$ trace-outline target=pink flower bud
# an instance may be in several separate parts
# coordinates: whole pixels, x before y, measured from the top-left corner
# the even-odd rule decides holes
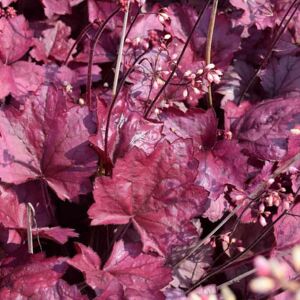
[[[8,7],[6,10],[7,19],[8,18],[12,18],[16,16],[17,16],[17,14],[16,10],[12,7]]]
[[[266,219],[262,216],[259,217],[259,222],[261,226],[265,227],[267,224],[267,223]]]
[[[1,19],[3,17],[5,17],[5,10],[1,8],[0,9],[0,15]]]
[[[268,207],[269,205],[269,207],[273,206],[273,199],[272,195],[271,195],[267,197],[266,196],[265,201]]]
[[[271,214],[271,212],[269,211],[265,211],[264,214],[265,217],[269,217]]]
[[[159,11],[158,18],[159,22],[164,26],[170,25],[171,21],[171,20],[167,12],[167,8],[163,8]]]
[[[295,174],[300,171],[299,170],[299,169],[293,166],[290,166],[288,169],[289,173],[291,174]]]
[[[132,43],[133,46],[136,47],[138,46],[141,41],[141,39],[142,38],[138,37],[134,39]]]
[[[167,40],[171,39],[172,38],[171,34],[166,34],[165,36],[164,34],[164,39]]]
[[[284,202],[283,200],[283,206],[285,210],[289,210],[290,206],[289,202],[285,200]]]
[[[293,264],[295,268],[299,273],[300,269],[300,245],[295,246],[292,250],[292,256]]]
[[[187,98],[188,94],[188,90],[186,88],[183,92],[183,97],[186,98]]]
[[[254,265],[256,269],[258,275],[261,276],[267,276],[271,275],[271,270],[269,264],[269,262],[265,257],[261,256],[256,256],[254,260]]]
[[[79,98],[78,100],[78,104],[81,106],[85,105],[85,100],[83,98]]]
[[[214,73],[212,73],[214,83],[219,84],[221,80],[220,76]]]
[[[187,70],[183,75],[185,77],[189,77],[192,73],[192,71],[191,70]]]
[[[233,136],[232,132],[230,131],[225,131],[224,136],[225,139],[227,140],[231,140]]]
[[[290,202],[290,203],[294,202],[294,198],[295,199],[293,194],[289,193],[287,196],[286,200]]]
[[[235,197],[236,202],[237,201],[241,201],[245,199],[245,195],[241,194],[237,195]]]
[[[274,202],[273,203],[274,206],[279,207],[280,203],[281,202],[279,198],[275,198]]]
[[[208,64],[205,68],[205,69],[210,70],[214,69],[215,67],[216,66],[212,63]]]
[[[214,78],[212,74],[210,73],[207,74],[207,81],[208,79],[209,83],[212,83],[214,80]]]
[[[215,72],[217,75],[222,76],[223,74],[224,73],[220,70],[216,69]]]
[[[277,280],[281,281],[286,279],[288,275],[288,272],[286,266],[283,264],[274,259],[270,259],[269,262],[269,263],[271,270],[272,276],[276,278]]]
[[[268,277],[260,277],[253,279],[250,283],[250,288],[253,292],[260,293],[268,293],[272,291],[275,287],[276,285],[274,280]]]
[[[149,49],[149,45],[150,46],[148,41],[144,40],[143,39],[141,43],[143,50],[145,50]]]
[[[201,92],[199,89],[194,87],[193,90],[196,95],[199,95]]]
[[[265,205],[262,203],[260,204],[258,209],[260,213],[263,213],[265,210]]]
[[[196,74],[198,75],[202,75],[204,71],[203,69],[199,69]]]

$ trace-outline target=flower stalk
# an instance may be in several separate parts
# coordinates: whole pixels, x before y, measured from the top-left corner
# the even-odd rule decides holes
[[[123,51],[126,34],[126,31],[128,20],[130,5],[130,1],[128,1],[127,4],[127,8],[124,14],[123,26],[121,34],[121,38],[119,47],[117,61],[116,66],[115,73],[112,90],[112,95],[114,96],[116,95],[118,82],[121,64],[122,62]]]
[[[207,37],[206,50],[206,65],[209,65],[211,62],[211,54],[212,46],[213,36],[215,25],[216,16],[217,14],[218,0],[214,0],[213,3],[209,25]],[[211,84],[208,88],[208,97],[209,107],[212,107],[213,105],[212,93]]]

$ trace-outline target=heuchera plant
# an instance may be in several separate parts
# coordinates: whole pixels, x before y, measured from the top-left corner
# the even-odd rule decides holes
[[[133,300],[144,299],[194,300],[215,299],[299,299],[299,269],[300,217],[300,50],[300,1],[258,0],[195,1],[87,0],[0,0],[0,265],[0,299],[99,299]]]

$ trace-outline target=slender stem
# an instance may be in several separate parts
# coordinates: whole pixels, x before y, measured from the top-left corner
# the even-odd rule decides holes
[[[145,118],[148,118],[152,110],[159,98],[162,94],[171,80],[180,63],[187,48],[192,38],[193,34],[197,27],[200,21],[205,10],[208,6],[210,2],[210,0],[209,0],[204,7],[200,12],[196,22],[195,23],[190,33],[182,50],[168,78],[157,94],[152,102],[147,109],[145,113]]]
[[[94,23],[91,23],[89,24],[82,30],[80,34],[76,40],[73,44],[66,57],[65,61],[62,63],[65,65],[67,64],[70,57],[73,51],[78,44],[89,30],[92,28],[93,24]]]
[[[114,79],[113,83],[112,94],[114,96],[116,95],[118,82],[120,70],[122,60],[124,44],[125,41],[126,31],[128,20],[130,5],[130,1],[128,1],[127,4],[127,8],[124,15],[123,26],[121,34],[121,38],[119,47],[117,60]]]
[[[242,100],[247,92],[254,82],[256,78],[259,74],[268,61],[272,53],[272,50],[279,40],[279,39],[285,30],[290,21],[299,8],[300,2],[298,4],[297,1],[299,0],[294,0],[293,2],[285,14],[279,25],[279,29],[273,40],[269,49],[261,64],[260,65],[252,76],[247,85],[242,92],[241,95],[238,100],[237,102],[238,106]],[[287,22],[283,25],[284,22],[290,12],[295,4],[296,4],[296,6],[290,17],[288,18]]]
[[[26,205],[27,211],[27,238],[28,252],[29,254],[33,254],[33,240],[32,227],[32,223],[34,211],[34,208],[33,208],[31,203],[27,203],[27,207]]]
[[[211,53],[213,36],[215,24],[216,15],[217,15],[218,0],[214,0],[211,14],[210,19],[208,31],[206,47],[206,63],[207,65],[211,63]],[[213,105],[212,92],[211,86],[209,86],[208,91],[209,107],[212,107]]]
[[[98,42],[101,36],[104,31],[106,26],[111,19],[112,18],[120,11],[120,8],[118,8],[104,21],[101,27],[97,31],[93,41],[91,44],[90,52],[89,55],[87,81],[87,104],[91,110],[92,107],[91,106],[92,103],[91,98],[92,78],[92,70],[94,55],[95,49]]]
[[[244,273],[239,275],[232,279],[218,286],[217,287],[218,290],[222,289],[225,286],[227,286],[240,282],[241,280],[250,276],[256,272],[256,268],[252,269]]]

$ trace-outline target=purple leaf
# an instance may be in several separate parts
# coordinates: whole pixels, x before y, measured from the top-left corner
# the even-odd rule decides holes
[[[10,94],[17,98],[20,97],[28,96],[29,93],[33,93],[37,91],[44,81],[45,72],[43,67],[37,65],[26,61],[19,61],[11,65],[2,65],[0,62],[0,70],[2,79],[3,88],[0,93],[0,98],[3,98]]]
[[[117,56],[118,43],[119,39],[118,35],[114,32],[111,34],[105,34],[101,36],[101,40],[96,44],[94,52],[93,61],[95,63],[105,63],[113,61]],[[88,63],[91,52],[91,44],[90,40],[86,40],[84,43],[84,49],[76,57],[75,61],[80,62]]]
[[[178,109],[171,108],[165,110],[160,113],[158,117],[164,123],[163,132],[169,142],[173,142],[179,138],[187,139],[188,138],[192,138],[194,147],[208,149],[213,147],[216,141],[217,131],[217,121],[216,116],[213,110],[211,109],[206,112],[199,109],[191,109],[184,113]]]
[[[234,0],[230,0],[230,3],[237,8],[243,10],[243,14],[241,16],[238,20],[234,20],[234,23],[246,26],[248,28],[255,24],[258,29],[266,29],[267,27],[274,28],[274,24],[279,24],[283,18],[283,17],[292,4],[292,2],[288,0],[278,0],[270,1],[258,0],[244,1]],[[297,20],[297,16],[299,16],[299,11],[294,17],[289,25],[290,27],[294,27],[295,21]]]
[[[98,177],[95,182],[94,197],[96,202],[89,210],[89,215],[92,219],[92,225],[105,224],[126,224],[131,221],[142,238],[144,251],[155,250],[160,254],[165,253],[172,244],[182,243],[181,239],[184,234],[184,223],[204,211],[207,194],[205,190],[194,185],[198,163],[193,157],[192,145],[189,141],[179,140],[170,145],[166,142],[157,146],[154,152],[149,156],[134,147],[123,159],[117,159],[112,178],[104,177]]]
[[[5,182],[20,184],[32,179],[44,179],[48,184],[57,194],[62,199],[71,199],[81,194],[85,194],[91,190],[91,184],[89,178],[96,170],[96,159],[95,154],[89,146],[87,141],[90,133],[94,130],[94,126],[90,116],[86,108],[76,107],[67,108],[67,103],[62,93],[50,87],[47,91],[47,98],[45,101],[44,96],[29,98],[25,103],[23,112],[11,106],[5,109],[0,112],[1,125],[0,126],[1,136],[0,153],[1,157],[0,174],[1,179]],[[35,130],[29,130],[30,127]]]
[[[4,227],[9,228],[15,229],[22,228],[26,228],[26,218],[27,214],[26,211],[26,207],[25,203],[19,204],[16,193],[14,192],[10,189],[6,189],[0,185],[0,197],[1,201],[0,216],[0,222]]]
[[[21,58],[29,49],[32,44],[32,32],[29,28],[29,24],[25,19],[23,15],[21,15],[8,19],[4,18],[0,18],[0,58],[4,64],[11,63]]]
[[[78,255],[67,261],[70,265],[80,270],[85,276],[86,282],[92,287],[100,291],[98,299],[107,299],[109,293],[108,286],[115,294],[122,295],[124,290],[125,296],[129,299],[135,295],[144,293],[149,295],[152,293],[159,296],[159,298],[150,297],[146,299],[160,299],[162,295],[159,290],[165,286],[171,281],[170,270],[164,266],[164,262],[162,258],[141,253],[141,246],[133,244],[124,244],[121,240],[115,244],[109,259],[100,271],[100,260],[97,254],[91,249],[81,244],[77,244]]]
[[[33,231],[33,233],[35,236],[39,236],[44,238],[52,240],[61,244],[65,244],[68,240],[68,239],[72,237],[76,237],[80,236],[73,230],[75,229],[57,227],[53,227],[49,228],[47,227],[45,228],[37,228],[39,229]]]
[[[225,130],[230,131],[234,128],[234,124],[251,108],[251,104],[247,101],[243,101],[240,105],[237,106],[233,101],[229,101],[227,102],[226,102],[223,108],[224,110],[225,118],[224,122]]]
[[[231,141],[226,140],[217,142],[214,148],[209,151],[199,151],[196,156],[199,162],[198,175],[196,181],[198,185],[203,187],[210,192],[210,197],[214,202],[223,192],[226,184],[230,184],[238,188],[243,188],[247,177],[247,157],[243,155],[237,141],[233,140]]]
[[[219,93],[223,95],[222,104],[224,107],[229,101],[237,102],[240,98],[249,81],[254,73],[255,69],[244,61],[235,61],[233,66],[229,66],[228,70],[224,74],[222,78],[220,86],[217,91]],[[255,97],[251,94],[252,98]]]
[[[41,0],[44,6],[45,15],[50,19],[56,14],[61,15],[69,14],[71,13],[71,9],[70,0],[59,0],[61,1],[53,0]]]
[[[117,4],[116,3],[112,1],[102,0],[101,2],[96,0],[88,0],[88,6],[89,22],[93,22],[99,20],[106,20],[109,15],[117,8]],[[116,26],[116,22],[114,18],[110,23],[111,27],[110,28],[113,32]],[[122,19],[117,20],[120,22],[121,20]]]
[[[273,27],[273,10],[272,6],[271,1],[258,0],[248,1],[230,0],[230,3],[237,8],[244,10],[242,17],[236,23],[242,25],[249,27],[255,23],[259,29],[264,29],[267,27]]]
[[[75,41],[73,39],[69,38],[71,33],[71,27],[66,26],[62,21],[56,22],[54,27],[48,29],[42,30],[42,35],[39,39],[35,39],[34,44],[35,42],[35,46],[30,52],[31,56],[38,61],[42,61],[46,63],[54,59],[60,61],[64,61],[66,58],[70,49]]]
[[[225,15],[219,14],[216,19],[212,47],[212,61],[220,68],[226,68],[231,61],[233,56],[233,53],[238,50],[240,43],[240,36],[241,30],[232,28],[230,21]],[[197,17],[197,11],[190,6],[177,3],[178,4],[173,4],[168,7],[168,13],[171,19],[170,31],[173,36],[177,38],[182,42],[185,42],[192,29],[192,28],[196,21]],[[195,64],[200,58],[205,60],[205,46],[207,35],[207,30],[211,14],[210,10],[206,10],[198,26],[192,39],[193,56],[192,60]],[[227,39],[223,39],[225,35]]]
[[[289,249],[296,245],[300,243],[300,232],[299,221],[298,217],[300,213],[300,204],[298,203],[288,212],[292,215],[286,214],[281,220],[274,225],[274,233],[276,241],[276,249],[278,250],[282,250]],[[278,213],[279,214],[283,211],[282,207]]]
[[[285,156],[288,146],[288,138],[291,129],[295,128],[296,125],[299,124],[300,114],[300,98],[290,98],[286,99],[279,99],[266,101],[254,106],[244,114],[237,123],[234,132],[235,135],[239,140],[242,146],[250,155],[263,160],[279,160]]]
[[[0,99],[4,99],[13,89],[12,87],[14,86],[14,79],[12,75],[12,71],[10,66],[3,64],[0,61],[0,80],[2,84],[2,86],[0,92]]]
[[[124,95],[121,95],[114,107],[112,111],[111,119],[109,124],[108,137],[108,158],[103,157],[103,159],[108,159],[113,162],[119,157],[123,157],[128,151],[134,147],[136,147],[142,150],[147,154],[151,154],[154,150],[156,145],[161,138],[162,124],[160,123],[151,122],[143,118],[140,114],[130,111],[126,102]],[[98,101],[97,104],[98,130],[97,135],[91,137],[90,140],[100,153],[104,155],[104,150],[105,132],[108,115],[108,108],[104,103],[104,101]]]
[[[300,61],[299,57],[289,56],[283,56],[278,59],[274,58],[270,61],[266,69],[262,72],[260,76],[262,80],[262,85],[265,91],[266,91],[267,97],[271,98],[289,96],[300,96],[300,76],[299,71],[300,65]]]
[[[69,286],[65,281],[61,280],[67,266],[64,258],[45,258],[41,255],[34,255],[27,261],[20,265],[14,266],[4,266],[1,271],[0,295],[4,299],[24,299],[28,298],[33,299],[73,299],[77,300],[86,299],[86,297],[82,296],[79,291],[75,286]]]
[[[138,18],[128,36],[129,39],[134,40],[138,38],[143,39],[143,38],[147,38],[148,36],[149,31],[153,30],[162,31],[165,29],[159,20],[158,15],[159,10],[161,9],[160,5],[156,4],[151,7],[151,9],[148,9],[146,15],[142,18]],[[170,15],[171,12],[168,8],[168,14]]]
[[[124,242],[120,241],[115,244],[109,260],[105,264],[102,271],[108,272],[118,279],[121,284],[126,287],[125,294],[128,297],[137,290],[140,292],[144,291],[148,293],[157,292],[168,284],[171,280],[171,273],[169,269],[164,266],[164,260],[161,258],[141,253],[141,249],[140,245],[130,244],[124,244]]]

